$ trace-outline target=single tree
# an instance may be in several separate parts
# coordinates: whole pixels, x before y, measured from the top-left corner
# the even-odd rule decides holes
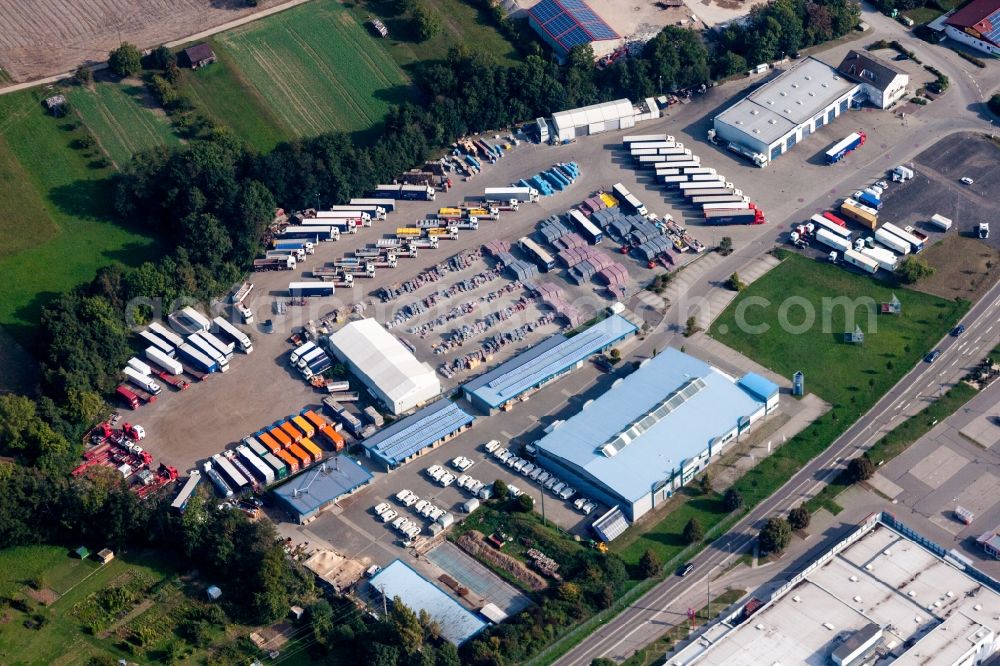
[[[867,456],[863,455],[852,459],[848,465],[848,473],[851,479],[855,482],[867,480],[871,478],[875,471],[875,467],[872,461]]]
[[[766,523],[759,533],[759,543],[762,550],[767,553],[780,553],[786,548],[790,541],[791,537],[791,527],[786,519],[779,517],[771,517]]]
[[[725,236],[721,238],[718,248],[719,253],[725,256],[729,255],[733,250],[733,246],[732,237]]]
[[[84,65],[80,65],[75,69],[73,76],[73,81],[80,85],[87,85],[93,81],[93,73],[91,69]]]
[[[534,504],[533,498],[526,494],[522,494],[517,497],[514,507],[516,510],[523,513],[527,513],[533,510]]]
[[[698,332],[700,328],[697,324],[697,320],[695,316],[691,316],[687,319],[684,333],[683,333],[685,337],[689,337],[693,335]]]
[[[127,42],[123,42],[120,46],[109,53],[109,58],[108,62],[109,68],[113,73],[121,77],[127,77],[137,75],[141,70],[141,55],[137,47]]]
[[[732,512],[741,509],[744,505],[744,500],[740,492],[734,487],[730,487],[726,492],[724,496],[724,503],[726,510]]]
[[[609,352],[609,356],[612,362],[616,363],[620,361],[622,357],[620,350],[616,348],[612,348]]]
[[[642,578],[651,578],[660,574],[662,570],[662,564],[656,553],[652,549],[647,549],[643,554],[639,562],[639,573]]]
[[[699,521],[695,518],[691,518],[685,526],[683,530],[683,537],[686,543],[693,544],[699,542],[704,539],[704,533]]]
[[[152,51],[147,59],[152,69],[166,70],[170,64],[176,62],[176,56],[168,47],[161,45]]]
[[[745,289],[746,285],[739,277],[738,273],[734,272],[728,279],[726,285],[730,290],[734,291],[739,292]]]
[[[434,37],[441,32],[442,26],[442,20],[438,13],[430,10],[421,2],[417,2],[413,8],[412,13],[415,24],[418,41],[423,42],[428,40]]]
[[[508,486],[502,479],[498,479],[494,481],[492,488],[492,498],[498,500],[503,500],[507,498],[508,494]]]
[[[706,471],[699,479],[699,489],[702,494],[708,494],[712,491],[709,473],[706,469]]]
[[[912,284],[932,275],[936,271],[922,258],[910,255],[897,267],[896,272],[901,281],[907,284]]]
[[[794,529],[800,530],[808,527],[811,519],[811,515],[809,510],[803,503],[790,511],[788,519],[790,526]]]

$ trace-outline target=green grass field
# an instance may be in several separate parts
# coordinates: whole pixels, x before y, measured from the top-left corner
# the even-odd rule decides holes
[[[74,87],[68,93],[68,98],[73,108],[95,137],[108,156],[120,167],[128,163],[135,153],[159,145],[178,145],[179,141],[165,116],[157,115],[152,109],[144,107],[145,102],[142,87],[116,83],[102,82],[90,87]]]
[[[73,666],[85,664],[92,656],[127,658],[130,663],[216,663],[221,664],[250,663],[252,656],[234,642],[235,637],[249,633],[250,628],[233,624],[230,630],[210,618],[211,604],[200,599],[200,590],[180,579],[167,558],[153,551],[120,556],[105,565],[71,556],[66,548],[55,546],[29,546],[0,550],[0,663],[8,664]],[[134,591],[123,604],[118,596],[105,595],[109,588]],[[186,627],[198,623],[201,633],[195,645]],[[310,663],[306,652],[290,663]]]
[[[740,296],[712,325],[710,335],[787,378],[800,369],[805,374],[806,388],[852,416],[859,415],[859,409],[884,393],[928,352],[969,305],[902,288],[892,288],[871,277],[861,276],[825,262],[813,261],[792,253],[777,267],[745,290]],[[855,345],[842,342],[843,333],[855,327],[847,323],[848,308],[839,299],[846,300],[865,336],[864,344]],[[745,324],[767,326],[767,332],[754,333],[737,321],[741,303],[751,299],[766,299],[767,307],[746,306]],[[889,301],[895,292],[902,304],[902,315],[875,315],[877,304]],[[783,306],[787,322],[800,329],[784,332],[780,323]],[[813,324],[806,327],[806,308],[813,314]],[[799,302],[782,305],[791,294]]]
[[[442,30],[438,35],[424,42],[412,42],[412,26],[407,14],[397,14],[398,3],[394,0],[363,0],[353,6],[352,11],[356,19],[362,23],[371,15],[380,16],[390,32],[389,38],[381,41],[389,53],[400,66],[406,70],[423,61],[444,59],[451,48],[459,46],[468,51],[476,51],[488,54],[505,64],[512,65],[521,59],[516,47],[495,28],[491,17],[467,0],[424,0],[428,9],[442,18]]]
[[[77,150],[71,147],[73,141],[89,135],[73,118],[53,118],[45,113],[40,103],[45,91],[33,89],[0,97],[0,206],[4,213],[0,220],[0,273],[5,277],[0,284],[0,322],[22,345],[32,340],[40,309],[49,299],[92,278],[98,268],[113,262],[137,264],[156,255],[149,236],[123,228],[112,221],[110,187],[111,169],[95,163],[101,157],[97,149]]]
[[[342,5],[331,0],[319,0],[218,35],[212,41],[221,62],[185,76],[198,105],[263,151],[282,139],[313,136],[327,131],[365,131],[383,119],[390,105],[408,100],[413,93],[407,76],[365,28]]]

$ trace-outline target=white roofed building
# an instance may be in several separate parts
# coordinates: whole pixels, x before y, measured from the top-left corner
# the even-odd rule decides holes
[[[556,141],[560,142],[606,131],[631,128],[635,125],[636,113],[631,100],[622,99],[554,113],[552,117],[552,122]]]
[[[441,385],[434,370],[429,364],[419,361],[401,342],[374,319],[369,318],[351,322],[328,337],[331,349],[338,359],[348,365],[352,371],[384,405],[394,415],[402,414],[433,399],[441,392]]]

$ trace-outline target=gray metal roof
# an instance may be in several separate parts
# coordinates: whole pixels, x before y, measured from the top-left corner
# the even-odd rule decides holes
[[[636,331],[636,326],[619,315],[612,315],[572,337],[554,335],[534,347],[464,385],[463,390],[495,408],[517,397],[526,391],[560,374],[591,355]]]
[[[307,516],[320,509],[340,497],[369,482],[373,476],[351,457],[345,454],[337,454],[320,465],[297,476],[272,491],[287,507],[303,516]]]
[[[426,447],[454,433],[472,422],[475,418],[447,399],[441,399],[384,428],[362,442],[364,447],[377,457],[393,467]]]
[[[771,144],[820,113],[834,101],[856,86],[827,64],[810,56],[801,61],[717,116],[715,120],[734,127],[758,140]]]
[[[566,461],[624,499],[634,502],[650,492],[653,485],[666,479],[686,461],[704,452],[712,441],[734,429],[740,420],[758,411],[764,403],[739,387],[733,379],[702,361],[669,347],[540,440],[536,445],[550,456]]]
[[[397,597],[408,607],[416,613],[423,609],[439,625],[442,637],[456,645],[460,645],[483,629],[486,623],[464,608],[454,599],[398,558],[371,579],[370,585],[391,600]]]

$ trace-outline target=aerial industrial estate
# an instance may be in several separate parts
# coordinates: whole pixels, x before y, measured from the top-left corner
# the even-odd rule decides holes
[[[247,663],[757,665],[1000,665],[1000,243],[994,218],[1000,190],[1000,73],[995,62],[998,0],[938,3],[768,2],[756,8],[679,0],[626,8],[610,1],[558,0],[480,7],[461,0],[418,0],[402,8],[319,0],[206,9],[179,6],[172,18],[127,0],[105,9],[107,20],[41,28],[40,17],[66,15],[62,0],[16,8],[0,30],[0,194],[11,213],[0,254],[7,281],[0,309],[0,498],[0,663]]]

